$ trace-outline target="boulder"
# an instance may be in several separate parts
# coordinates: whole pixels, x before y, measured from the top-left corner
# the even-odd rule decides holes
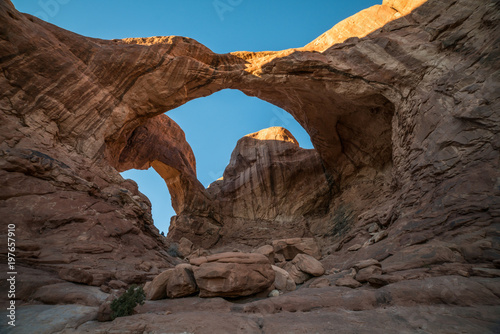
[[[193,267],[194,275],[197,284],[200,290],[200,297],[236,297],[252,295],[263,291],[270,287],[275,281],[275,273],[267,257],[261,254],[251,253],[240,253],[232,252],[218,254],[191,260],[191,264],[198,264],[199,266]]]
[[[324,274],[325,270],[322,264],[317,260],[313,257],[305,254],[297,254],[291,262],[296,265],[298,269],[304,272],[313,276],[320,276]]]
[[[105,301],[105,302],[101,304],[97,312],[97,315],[96,320],[100,322],[104,322],[113,320],[112,317],[112,312],[111,305],[112,301]]]
[[[286,261],[292,260],[297,254],[307,254],[312,256],[317,259],[321,259],[321,253],[319,248],[317,244],[313,238],[291,238],[289,239],[275,240],[271,243],[274,249],[274,253],[277,254],[283,255]]]
[[[279,267],[272,265],[272,268],[275,272],[275,279],[274,284],[276,289],[280,291],[293,291],[296,289],[296,285],[294,281],[291,277],[289,273],[285,270]]]
[[[380,266],[374,265],[373,265],[360,269],[357,273],[355,277],[356,280],[363,283],[369,281],[372,276],[377,276],[377,277],[382,274],[382,270]]]
[[[154,300],[163,299],[167,297],[174,298],[188,296],[194,294],[197,290],[197,286],[193,276],[192,265],[183,263],[178,265],[174,268],[169,269],[156,276],[151,282],[147,282],[144,288],[147,300]]]
[[[274,250],[273,246],[269,245],[265,245],[258,248],[253,252],[265,255],[269,260],[272,263],[276,262],[275,261],[274,254]]]
[[[296,284],[301,284],[311,278],[311,275],[300,270],[296,265],[291,262],[293,261],[288,261],[290,262],[286,262],[283,268],[285,270],[286,270],[295,283]]]
[[[167,297],[171,298],[175,298],[187,296],[194,294],[198,291],[197,285],[194,278],[192,267],[190,264],[178,264],[174,269],[170,275],[169,274],[168,281],[166,287],[166,291]]]
[[[190,255],[193,251],[193,243],[188,239],[184,237],[183,237],[179,240],[178,245],[178,253],[184,258]]]
[[[296,284],[300,284],[304,282],[313,276],[320,276],[324,274],[325,270],[322,264],[317,260],[311,256],[304,254],[297,254],[292,261],[287,262],[283,267],[289,274]]]
[[[162,299],[166,298],[167,294],[166,289],[170,276],[174,273],[174,269],[169,269],[156,276],[153,281],[149,282],[144,286],[144,290],[146,295],[146,299],[151,300],[155,300]]]

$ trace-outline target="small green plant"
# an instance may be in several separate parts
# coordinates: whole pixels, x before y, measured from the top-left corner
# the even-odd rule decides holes
[[[170,256],[175,257],[180,257],[180,254],[178,249],[179,247],[177,243],[172,243],[167,250],[167,252]]]
[[[340,204],[335,211],[333,217],[333,227],[330,233],[330,235],[336,236],[337,235],[341,236],[345,234],[352,226],[354,222],[354,212],[349,206],[344,204]]]
[[[112,309],[111,318],[114,319],[120,317],[127,316],[132,314],[134,309],[138,304],[140,305],[144,304],[145,297],[145,293],[142,287],[134,285],[132,285],[124,294],[117,298],[112,301],[111,306],[111,311]]]

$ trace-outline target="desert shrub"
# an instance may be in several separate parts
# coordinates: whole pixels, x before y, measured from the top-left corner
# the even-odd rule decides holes
[[[354,223],[354,212],[349,206],[344,204],[340,204],[335,211],[333,216],[333,220],[332,229],[329,235],[335,236],[337,235],[342,236],[351,228]]]
[[[178,251],[179,245],[176,243],[172,243],[167,250],[167,252],[170,256],[175,257],[180,257],[179,249]]]
[[[135,306],[144,304],[145,297],[145,293],[142,287],[134,285],[132,285],[126,292],[119,297],[113,300],[111,304],[111,308],[112,312],[111,317],[113,319],[120,317],[131,315]]]

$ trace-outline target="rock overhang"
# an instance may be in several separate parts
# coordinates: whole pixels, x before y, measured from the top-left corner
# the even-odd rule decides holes
[[[410,273],[377,274],[373,282],[394,287],[393,280],[447,274],[464,276],[459,281],[486,292],[466,276],[494,275],[499,256],[495,230],[498,213],[498,147],[494,144],[498,134],[498,124],[495,71],[498,66],[493,36],[498,36],[498,15],[492,2],[458,1],[451,3],[430,0],[412,12],[361,38],[351,38],[318,52],[297,49],[280,53],[236,53],[218,56],[191,40],[177,37],[135,41],[102,41],[76,35],[16,12],[8,2],[1,2],[2,38],[7,41],[1,57],[3,73],[1,141],[3,193],[0,215],[19,224],[20,262],[52,270],[82,268],[92,276],[92,284],[99,285],[116,279],[126,283],[144,282],[176,262],[163,251],[169,244],[152,228],[147,202],[130,183],[122,181],[114,168],[155,166],[179,192],[178,232],[193,237],[191,241],[210,248],[230,240],[244,241],[246,247],[260,246],[269,235],[315,237],[320,241],[327,270],[340,264],[346,268],[359,260],[374,257],[390,270],[416,270]],[[162,113],[189,100],[226,88],[236,88],[286,109],[310,134],[317,151],[301,160],[316,180],[295,178],[292,183],[309,182],[306,195],[291,187],[281,187],[276,176],[301,174],[285,167],[257,169],[264,164],[248,166],[257,175],[266,175],[265,188],[249,181],[243,189],[288,200],[276,204],[259,203],[246,208],[238,201],[213,203],[215,187],[209,192],[196,182],[195,164],[181,133]],[[332,226],[326,222],[352,219],[337,214],[345,203],[353,205],[356,213],[350,230],[332,236]],[[142,157],[140,148],[147,140],[158,143],[165,129],[178,131],[163,139],[165,144]],[[383,2],[404,14],[414,1]],[[409,261],[406,250],[420,250]],[[180,76],[179,83],[163,79]],[[175,158],[164,152],[180,152]],[[271,208],[263,213],[262,204]],[[441,252],[432,254],[435,245]],[[230,206],[230,214],[221,210]]]

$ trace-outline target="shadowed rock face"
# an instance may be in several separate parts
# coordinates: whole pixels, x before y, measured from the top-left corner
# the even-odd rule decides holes
[[[186,237],[196,244],[208,249],[215,245],[242,244],[250,246],[258,246],[270,241],[270,237],[279,239],[291,236],[310,236],[309,221],[316,214],[323,216],[328,210],[332,190],[321,159],[315,150],[308,150],[300,148],[297,141],[288,130],[280,127],[273,127],[246,136],[239,140],[231,156],[229,164],[225,170],[222,178],[209,186],[206,192],[210,197],[212,218],[206,218],[199,215],[180,214],[172,219],[168,236],[176,240]]]
[[[173,218],[169,238],[187,238],[198,248],[255,247],[277,239],[314,236],[322,247],[324,268],[349,269],[360,260],[375,259],[382,267],[366,280],[389,287],[379,293],[355,290],[360,303],[371,295],[366,307],[339,305],[341,309],[363,310],[368,318],[381,312],[375,307],[403,305],[402,298],[422,289],[415,279],[439,279],[430,276],[460,275],[460,285],[488,294],[487,305],[499,304],[491,282],[476,282],[466,276],[498,276],[500,203],[499,106],[500,11],[496,1],[405,1],[389,0],[349,18],[304,47],[276,52],[236,52],[219,56],[190,38],[171,36],[104,41],[77,35],[16,11],[9,1],[0,1],[0,217],[3,224],[16,223],[17,263],[46,271],[47,277],[25,274],[22,299],[27,300],[40,282],[61,283],[48,272],[59,272],[62,279],[83,279],[87,284],[100,285],[113,280],[128,283],[143,282],[178,262],[164,251],[170,241],[159,236],[150,216],[150,204],[132,181],[122,179],[118,171],[153,167],[166,180],[177,216]],[[188,101],[227,88],[237,89],[277,105],[292,114],[310,135],[315,150],[302,150],[288,131],[274,128],[248,135],[238,142],[223,177],[205,190],[196,177],[195,159],[181,129],[163,113]],[[287,298],[243,308],[243,313],[261,309],[298,310]],[[319,299],[305,289],[288,299],[305,300],[317,306]],[[233,314],[235,324],[272,328],[268,319],[258,324]],[[434,290],[422,304],[436,304],[444,297]],[[431,320],[446,313],[425,311],[423,318]],[[490,322],[495,310],[485,309],[482,318]],[[447,303],[467,307],[482,303],[473,299],[465,304]],[[288,323],[286,316],[277,315],[272,321]],[[417,320],[408,322],[408,330],[419,328]],[[397,311],[409,318],[415,309]],[[468,310],[454,309],[457,319]],[[320,288],[339,295],[333,286]],[[152,322],[144,315],[137,315],[138,320]]]
[[[166,115],[162,114],[148,120],[143,124],[135,129],[129,137],[126,144],[117,155],[113,157],[112,165],[119,171],[124,171],[130,169],[147,169],[152,166],[165,181],[171,193],[175,195],[172,199],[172,205],[177,213],[182,213],[187,209],[198,208],[203,211],[205,203],[209,201],[204,194],[204,186],[196,179],[196,165],[195,158],[190,146],[186,141],[184,133],[177,124]]]
[[[392,249],[438,237],[445,239],[457,237],[475,223],[490,225],[499,215],[498,164],[498,115],[494,111],[498,104],[498,97],[493,93],[498,87],[495,36],[500,35],[492,23],[498,21],[496,6],[488,2],[460,2],[452,3],[428,1],[410,14],[390,22],[363,38],[351,38],[342,43],[319,48],[323,52],[303,51],[311,48],[261,53],[232,53],[247,61],[245,72],[231,82],[231,87],[278,105],[293,114],[309,133],[334,194],[330,210],[317,221],[312,217],[307,219],[310,225],[304,229],[317,236],[324,236],[335,230],[331,223],[347,205],[358,218],[358,228],[341,243],[364,244],[371,237],[361,231],[374,222],[388,230]],[[216,232],[213,221],[181,216],[172,225],[186,233],[194,220]],[[399,3],[407,14],[410,2]],[[367,16],[359,14],[351,19],[361,20]],[[218,222],[225,219],[212,215]]]

